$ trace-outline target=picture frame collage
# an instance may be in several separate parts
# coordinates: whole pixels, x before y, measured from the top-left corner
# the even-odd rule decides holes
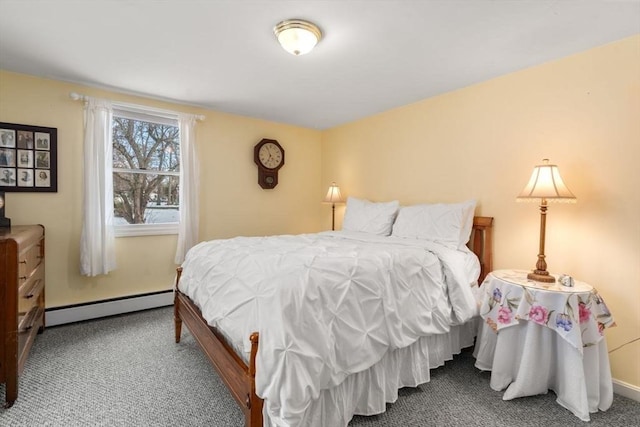
[[[9,192],[57,192],[57,128],[44,127],[0,122],[0,191]]]

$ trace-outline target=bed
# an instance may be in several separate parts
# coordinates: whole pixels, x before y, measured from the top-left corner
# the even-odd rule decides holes
[[[475,204],[463,206],[466,212],[470,209],[469,230],[458,230],[471,250],[457,246],[458,238],[450,245],[408,237],[416,232],[414,225],[403,229],[400,219],[415,221],[415,213],[424,214],[424,209],[402,211],[395,203],[385,206],[349,198],[342,231],[293,236],[241,237],[200,243],[190,250],[184,264],[177,269],[174,312],[176,342],[180,341],[182,323],[186,325],[244,412],[246,427],[294,425],[301,426],[346,425],[354,414],[367,415],[384,412],[384,404],[397,400],[397,389],[429,382],[429,371],[474,342],[477,306],[471,289],[492,269],[492,217],[472,217]],[[361,215],[381,212],[383,206],[392,215],[382,215],[384,227],[379,228],[381,215]]]

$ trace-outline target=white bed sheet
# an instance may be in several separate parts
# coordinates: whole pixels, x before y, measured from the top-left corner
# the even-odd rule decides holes
[[[472,289],[479,272],[478,260],[471,251],[449,249],[436,243],[351,232],[327,232],[295,236],[243,237],[201,243],[190,250],[185,260],[179,287],[199,307],[207,323],[222,330],[234,346],[242,350],[245,358],[250,349],[248,338],[255,330],[261,334],[257,358],[256,393],[265,400],[265,413],[272,424],[286,426],[313,425],[310,409],[326,390],[333,389],[353,374],[366,371],[387,355],[416,343],[422,337],[447,334],[453,325],[464,323],[478,313]]]

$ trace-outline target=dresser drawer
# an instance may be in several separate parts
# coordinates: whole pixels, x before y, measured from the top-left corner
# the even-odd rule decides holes
[[[42,327],[44,327],[44,308],[39,306],[34,306],[28,314],[23,318],[21,320],[22,325],[19,324],[17,342],[18,370],[19,374],[23,371],[27,356],[35,340],[37,334]]]
[[[26,315],[31,309],[33,307],[42,303],[40,296],[42,295],[44,289],[45,279],[45,267],[43,262],[25,279],[19,278],[20,285],[18,291],[18,312],[20,317]]]
[[[23,315],[22,312],[19,317],[18,330],[18,334],[23,333],[31,331],[33,329],[37,329],[37,327],[41,326],[44,310],[40,305],[35,305],[30,308],[30,310]]]
[[[36,245],[35,243],[19,253],[18,268],[18,272],[20,283],[28,278],[37,267],[42,263],[43,257],[43,249],[44,241],[40,240]]]

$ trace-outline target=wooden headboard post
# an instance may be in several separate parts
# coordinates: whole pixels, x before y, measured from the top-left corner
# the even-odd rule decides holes
[[[469,245],[472,250],[478,257],[480,261],[481,272],[478,281],[478,285],[482,284],[487,274],[492,271],[493,267],[492,258],[492,237],[493,217],[474,216],[473,227],[470,240]]]

